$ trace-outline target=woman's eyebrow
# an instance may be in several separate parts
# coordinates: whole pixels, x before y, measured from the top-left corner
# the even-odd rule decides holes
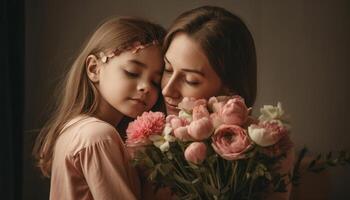
[[[171,65],[170,61],[168,60],[166,56],[164,56],[164,61]]]
[[[200,70],[192,69],[188,68],[184,67],[186,68],[181,68],[181,71],[193,73],[200,74],[198,75],[204,76],[204,73]],[[164,56],[164,58],[165,62],[166,62],[171,65],[170,61],[168,60],[166,56]]]
[[[198,74],[202,76],[204,76],[204,73],[201,71],[193,69],[183,68],[182,67],[181,71],[192,73],[194,73]]]

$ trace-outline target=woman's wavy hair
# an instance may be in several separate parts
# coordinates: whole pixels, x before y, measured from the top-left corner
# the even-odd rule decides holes
[[[209,60],[210,64],[226,86],[230,93],[238,94],[244,98],[248,106],[253,106],[256,98],[257,88],[257,66],[255,45],[252,35],[245,24],[239,17],[224,9],[219,7],[209,6],[204,6],[187,11],[180,15],[173,23],[170,27],[167,34],[162,49],[167,50],[171,42],[177,33],[184,33],[197,42],[201,47]]]

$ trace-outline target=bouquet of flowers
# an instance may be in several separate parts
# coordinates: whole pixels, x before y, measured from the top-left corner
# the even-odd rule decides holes
[[[276,106],[266,105],[260,109],[261,115],[257,118],[250,116],[251,108],[247,108],[243,98],[239,96],[219,96],[212,97],[208,100],[202,99],[185,98],[177,105],[180,110],[178,115],[170,115],[166,116],[160,112],[146,112],[128,125],[126,144],[130,151],[134,164],[143,168],[147,173],[148,178],[159,187],[165,186],[170,187],[175,194],[181,199],[260,199],[267,190],[284,192],[291,175],[287,173],[280,173],[279,169],[287,154],[293,146],[290,137],[290,126],[280,103]]]

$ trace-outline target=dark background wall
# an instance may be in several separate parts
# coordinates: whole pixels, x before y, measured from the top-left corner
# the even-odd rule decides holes
[[[48,101],[54,100],[53,91],[57,83],[63,75],[63,69],[71,64],[82,44],[88,36],[103,19],[112,15],[131,15],[145,17],[167,27],[174,18],[184,11],[203,5],[214,5],[223,7],[241,16],[247,24],[254,36],[257,48],[258,62],[258,92],[257,107],[281,101],[291,116],[293,127],[293,138],[298,149],[305,145],[309,147],[314,152],[325,152],[329,150],[350,149],[350,133],[348,127],[350,109],[348,102],[350,95],[347,79],[349,74],[350,20],[350,2],[346,0],[321,0],[317,1],[295,0],[274,1],[270,0],[219,0],[215,1],[203,0],[182,1],[148,0],[130,0],[126,1],[110,0],[78,0],[74,1],[62,0],[31,0],[26,2],[26,16],[25,103],[23,156],[23,199],[48,199],[49,181],[42,178],[35,168],[30,153],[37,131],[43,124],[48,115],[47,110]],[[347,189],[350,184],[350,168],[338,168],[331,171],[329,199],[350,199],[350,195]]]

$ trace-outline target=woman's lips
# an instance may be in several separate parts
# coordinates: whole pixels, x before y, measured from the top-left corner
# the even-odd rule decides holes
[[[170,111],[174,113],[177,113],[180,109],[176,106],[172,104],[170,104],[166,102],[165,105],[166,103],[166,108],[168,112]]]

